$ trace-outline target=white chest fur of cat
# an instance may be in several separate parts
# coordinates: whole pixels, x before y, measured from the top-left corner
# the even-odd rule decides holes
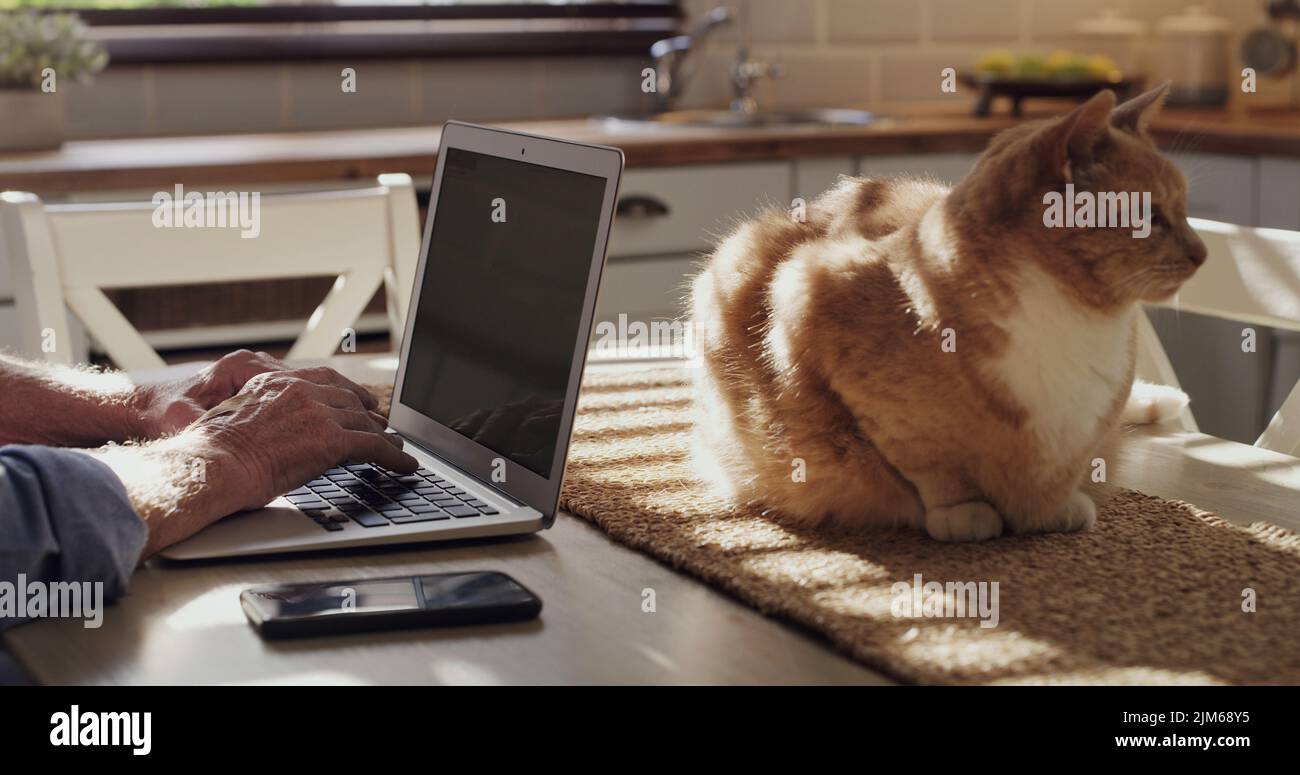
[[[1000,380],[1027,415],[1026,429],[1035,435],[1043,452],[1068,460],[1094,446],[1103,420],[1108,417],[1121,391],[1126,391],[1133,355],[1136,305],[1110,314],[1083,307],[1064,294],[1053,279],[1037,268],[1026,267],[1020,275],[1018,305],[1001,326],[1008,336],[1006,351],[986,367],[989,375]]]

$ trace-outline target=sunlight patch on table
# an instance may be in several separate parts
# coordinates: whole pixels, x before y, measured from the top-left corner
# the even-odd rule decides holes
[[[241,583],[223,585],[205,592],[183,604],[165,619],[165,624],[172,630],[182,632],[245,624],[246,619],[239,602],[240,592],[248,585]]]

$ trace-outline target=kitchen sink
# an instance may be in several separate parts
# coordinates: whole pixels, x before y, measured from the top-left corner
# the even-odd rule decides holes
[[[621,125],[639,129],[649,127],[708,127],[728,129],[735,128],[762,128],[799,126],[822,127],[845,126],[864,126],[878,122],[887,118],[878,114],[863,110],[827,108],[818,109],[749,113],[727,110],[679,110],[644,116],[595,117],[593,121],[615,130]]]

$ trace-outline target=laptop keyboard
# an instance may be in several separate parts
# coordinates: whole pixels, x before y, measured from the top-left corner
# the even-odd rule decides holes
[[[368,464],[346,464],[328,470],[320,477],[285,495],[290,502],[324,529],[332,532],[341,531],[349,520],[367,528],[454,519],[464,519],[497,514],[497,510],[431,470],[421,468],[413,474],[401,474]]]

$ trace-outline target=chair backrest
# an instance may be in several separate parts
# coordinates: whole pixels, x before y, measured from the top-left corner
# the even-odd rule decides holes
[[[1174,298],[1161,305],[1185,311],[1256,325],[1300,331],[1300,232],[1248,227],[1200,219],[1188,219],[1208,248],[1208,260]],[[1255,444],[1265,448],[1293,455],[1300,451],[1300,387],[1298,383]],[[1138,376],[1177,387],[1178,380],[1154,330],[1146,317],[1141,316],[1138,349]],[[1189,409],[1183,419],[1183,426],[1193,430],[1196,426]]]
[[[105,289],[274,279],[290,277],[331,276],[336,280],[287,355],[297,360],[332,356],[346,330],[355,323],[381,284],[386,288],[387,313],[393,338],[400,337],[407,311],[420,240],[417,206],[410,177],[404,174],[381,175],[375,188],[261,196],[246,192],[242,203],[237,192],[161,192],[149,203],[46,205],[31,193],[0,193],[0,249],[8,256],[23,349],[52,361],[71,362],[71,347],[42,348],[42,341],[68,342],[67,309],[71,310],[120,369],[142,369],[163,366],[162,359],[104,294]]]

